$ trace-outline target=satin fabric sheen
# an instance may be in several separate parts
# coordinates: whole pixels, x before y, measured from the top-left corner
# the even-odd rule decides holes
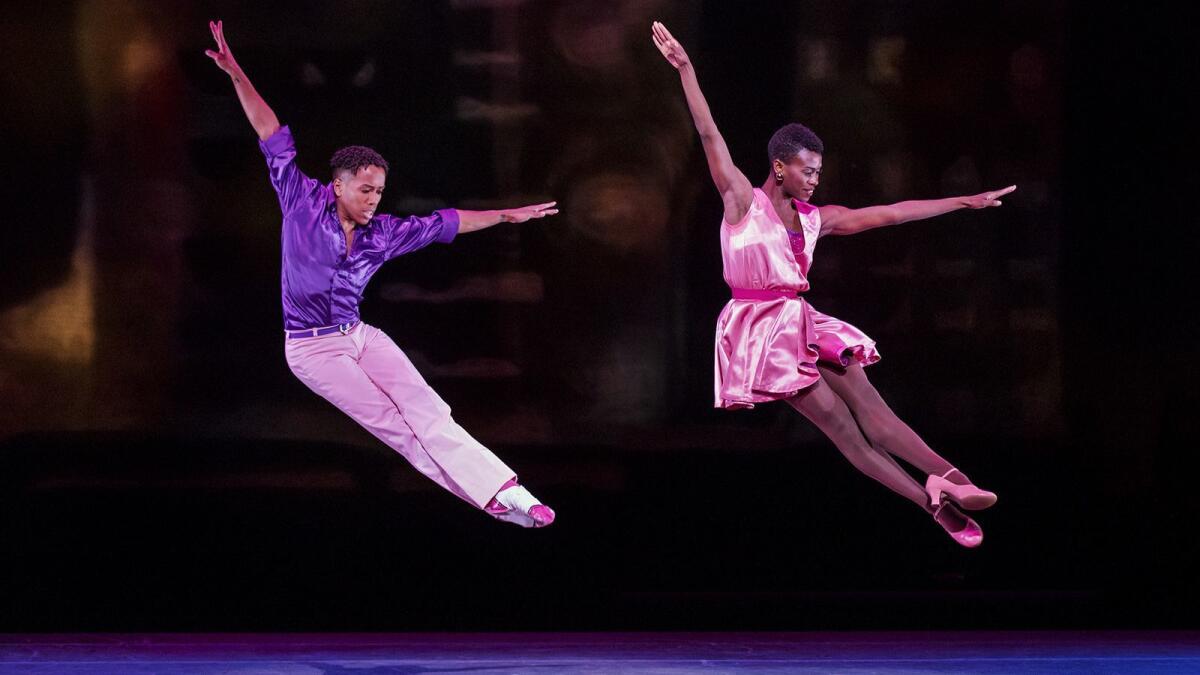
[[[409,216],[402,218],[384,214],[374,215],[367,224],[356,228],[350,255],[346,254],[345,237],[336,212],[336,202],[331,184],[323,184],[304,175],[297,166],[295,142],[286,124],[259,145],[267,162],[271,183],[277,194],[283,215],[281,280],[284,330],[295,330],[331,326],[359,320],[359,304],[368,281],[384,262],[437,242],[450,243],[458,232],[459,216],[455,209],[439,210],[428,216]]]
[[[765,300],[729,300],[718,317],[715,341],[714,384],[715,408],[750,408],[755,404],[789,397],[819,380],[818,360],[844,366],[856,363],[867,366],[880,360],[874,341],[852,325],[816,311],[803,297]],[[754,188],[754,199],[746,215],[736,224],[722,222],[721,237],[724,277],[730,288],[805,292],[810,288],[807,278],[821,226],[818,208],[804,202],[795,201],[803,231],[804,243],[799,256],[794,251],[786,228],[763,191]]]

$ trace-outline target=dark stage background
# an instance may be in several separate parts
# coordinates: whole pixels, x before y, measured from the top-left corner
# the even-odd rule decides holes
[[[4,234],[0,295],[0,630],[1196,627],[1196,322],[1194,318],[1196,29],[1188,11],[1147,6],[1120,14],[1070,2],[720,2],[689,0],[233,3],[87,0],[39,4],[7,15],[3,24]],[[988,535],[980,550],[960,550],[925,515],[855,472],[814,428],[781,403],[739,413],[712,410],[712,333],[728,292],[720,276],[720,211],[675,73],[650,44],[649,23],[662,19],[686,45],[734,159],[756,185],[766,176],[766,139],[785,122],[803,120],[826,141],[825,173],[815,202],[857,206],[1020,185],[1003,207],[821,242],[811,276],[813,304],[874,336],[884,357],[869,375],[902,419],[1002,500],[979,518]],[[205,58],[208,19],[222,18],[236,59],[298,141],[301,168],[322,177],[331,151],[349,143],[375,146],[393,166],[383,206],[401,215],[448,206],[489,209],[557,198],[563,213],[546,221],[494,228],[393,261],[370,284],[362,317],[391,334],[473,434],[495,449],[560,516],[553,529],[531,532],[494,524],[422,480],[406,463],[292,378],[281,354],[277,204],[252,134],[226,76]]]

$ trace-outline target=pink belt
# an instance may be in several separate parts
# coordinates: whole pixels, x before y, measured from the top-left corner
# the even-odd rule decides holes
[[[796,299],[800,297],[800,292],[791,290],[749,289],[731,288],[733,300],[753,300],[766,301],[787,298]]]

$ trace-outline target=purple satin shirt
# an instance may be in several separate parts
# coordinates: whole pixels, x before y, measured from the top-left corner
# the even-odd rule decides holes
[[[282,241],[282,300],[285,331],[336,325],[359,320],[359,304],[366,284],[383,263],[393,258],[422,248],[434,242],[450,243],[458,232],[459,216],[455,209],[438,210],[428,217],[409,216],[405,218],[376,214],[366,225],[357,227],[350,254],[346,255],[345,237],[337,215],[332,184],[323,184],[304,175],[297,166],[295,145],[289,127],[283,126],[259,145],[268,163],[271,182],[277,193],[283,214]]]

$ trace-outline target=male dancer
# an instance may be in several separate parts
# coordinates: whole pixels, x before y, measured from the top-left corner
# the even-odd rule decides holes
[[[556,515],[518,484],[514,472],[452,420],[449,408],[427,384],[394,342],[380,330],[360,321],[358,305],[368,280],[384,262],[436,242],[450,243],[457,234],[480,230],[504,222],[518,223],[558,213],[554,202],[496,211],[440,210],[429,216],[400,218],[375,213],[385,186],[388,164],[375,150],[357,145],[340,149],[331,157],[332,181],[326,185],[304,175],[295,164],[296,151],[291,133],[261,98],[235,60],[224,37],[222,21],[209,23],[218,50],[205,52],[230,78],[247,117],[258,136],[283,213],[282,244],[282,284],[286,358],[293,373],[308,387],[343,411],[437,484],[496,518],[529,528],[551,525]]]

